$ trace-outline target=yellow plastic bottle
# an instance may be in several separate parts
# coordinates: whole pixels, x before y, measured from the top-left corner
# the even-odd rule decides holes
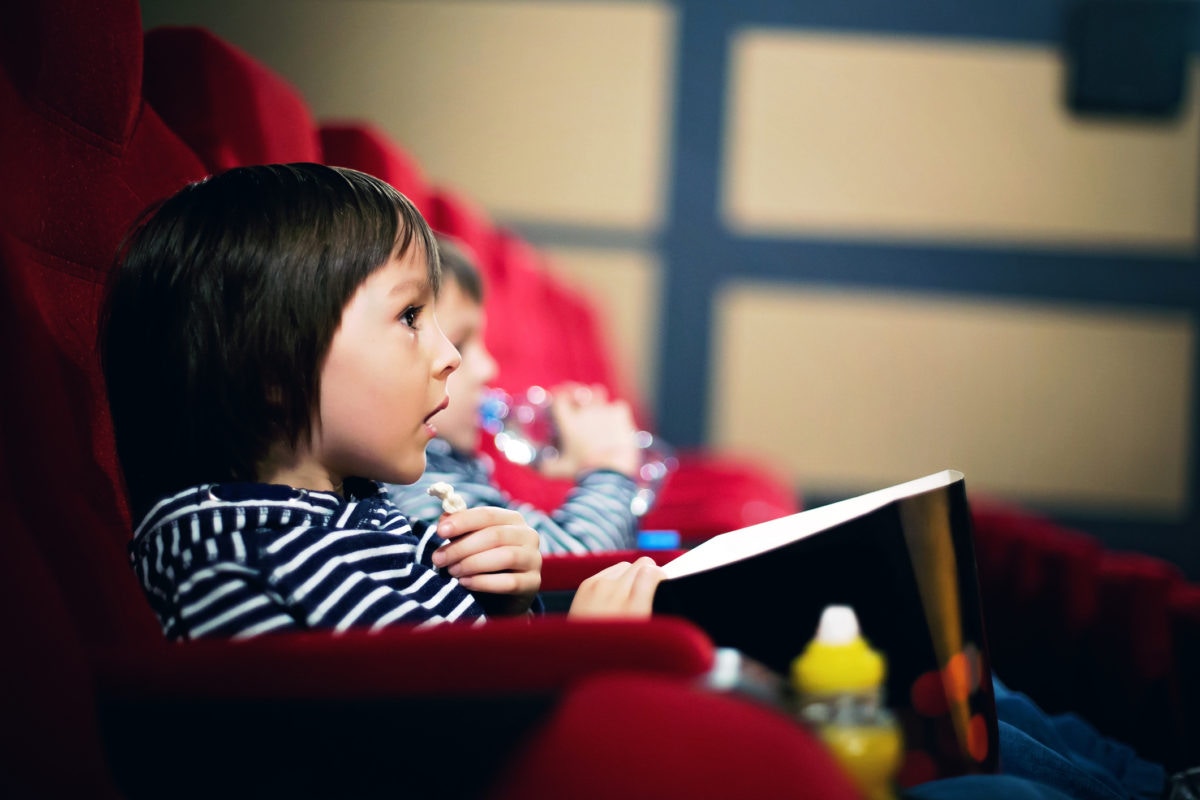
[[[894,780],[902,758],[902,735],[894,717],[884,704],[885,659],[861,635],[856,613],[849,606],[831,605],[824,610],[815,637],[791,664],[791,682],[796,696],[799,719],[814,728],[868,800],[895,800]]]

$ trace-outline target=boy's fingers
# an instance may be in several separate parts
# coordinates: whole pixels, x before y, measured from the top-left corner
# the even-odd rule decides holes
[[[651,604],[658,585],[666,576],[665,571],[650,558],[644,556],[644,563],[642,558],[635,565],[637,573],[631,595],[640,603],[648,599]]]
[[[524,518],[517,511],[490,506],[479,506],[442,516],[438,523],[438,534],[444,538],[451,539],[489,527],[501,525],[524,525]]]
[[[594,575],[583,583],[569,612],[570,616],[580,617],[603,616],[638,618],[648,617],[652,612],[654,594],[658,584],[666,575],[651,557],[642,557],[633,563],[619,562]]]
[[[490,573],[468,576],[458,579],[462,585],[473,592],[481,592],[493,594],[513,595],[534,594],[540,589],[540,574],[534,573],[529,573],[507,572],[509,573]]]
[[[622,561],[613,564],[587,579],[587,582],[598,582],[612,578],[617,576],[629,568],[630,562],[626,561]]]
[[[521,548],[535,553],[539,551],[539,535],[525,524],[491,526],[459,536],[435,551],[432,558],[435,566],[444,567],[459,562],[472,555],[495,549],[509,547]]]
[[[501,572],[525,572],[540,571],[541,561],[540,554],[523,547],[499,547],[471,555],[449,566],[448,571],[451,576],[458,577]]]

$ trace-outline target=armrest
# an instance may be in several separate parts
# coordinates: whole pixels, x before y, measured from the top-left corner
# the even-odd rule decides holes
[[[98,713],[110,769],[126,798],[185,798],[289,796],[480,796],[571,686],[590,675],[603,672],[653,674],[663,680],[692,684],[713,664],[713,646],[705,635],[689,623],[671,618],[637,622],[581,622],[549,617],[532,622],[498,621],[480,627],[452,626],[332,636],[320,633],[286,634],[243,642],[205,641],[93,653]]]
[[[423,629],[391,629],[374,634],[355,631],[338,636],[317,632],[271,636],[242,642],[204,641],[96,651],[91,657],[98,689],[103,695],[280,698],[298,697],[340,699],[397,696],[554,690],[583,675],[610,670],[642,671],[698,678],[713,665],[713,642],[697,627],[683,620],[663,617],[644,621],[576,621],[555,617],[533,620],[499,620],[477,627],[446,625]]]

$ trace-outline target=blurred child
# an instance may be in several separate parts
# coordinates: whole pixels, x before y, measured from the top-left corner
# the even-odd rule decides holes
[[[494,483],[488,461],[477,454],[481,433],[478,410],[484,391],[496,375],[496,364],[484,343],[483,283],[479,272],[467,252],[449,237],[437,236],[444,281],[435,306],[439,324],[461,354],[461,367],[446,380],[451,403],[433,419],[439,435],[428,443],[426,473],[413,484],[388,486],[390,496],[409,518],[433,523],[441,513],[440,503],[425,492],[435,482],[449,482],[470,506],[486,505],[516,509],[540,536],[541,552],[549,554],[628,549],[635,548],[638,521],[630,506],[638,487],[632,478],[640,462],[632,413],[624,401],[608,401],[603,387],[572,385],[557,387],[552,408],[561,444],[561,456],[542,467],[550,476],[575,478],[576,483],[559,508],[548,514],[525,503],[516,502]]]
[[[441,277],[436,244],[426,223],[409,201],[385,183],[359,172],[311,164],[241,167],[195,183],[151,208],[131,233],[117,261],[101,327],[101,350],[120,461],[136,524],[130,560],[169,638],[244,637],[280,630],[368,628],[526,614],[541,584],[538,536],[515,510],[480,506],[446,516],[435,525],[408,522],[377,481],[400,483],[416,480],[425,469],[425,447],[437,432],[429,421],[447,406],[446,382],[461,361],[431,312]],[[583,583],[570,612],[579,615],[647,615],[660,571],[647,559],[609,569]]]

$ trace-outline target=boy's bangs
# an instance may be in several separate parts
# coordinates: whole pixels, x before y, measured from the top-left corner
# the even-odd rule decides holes
[[[429,283],[435,296],[440,292],[441,276],[441,264],[436,240],[428,224],[410,201],[397,191],[396,196],[396,210],[399,220],[393,251],[393,257],[400,258],[413,246],[421,247],[424,252]]]
[[[431,287],[436,294],[440,287],[441,270],[436,241],[428,224],[410,200],[389,184],[370,175],[343,168],[338,169],[354,188],[357,204],[362,211],[366,212],[363,216],[370,228],[366,235],[378,250],[373,250],[371,269],[379,268],[390,258],[402,258],[413,245],[423,248]],[[356,276],[360,281],[364,276]]]

